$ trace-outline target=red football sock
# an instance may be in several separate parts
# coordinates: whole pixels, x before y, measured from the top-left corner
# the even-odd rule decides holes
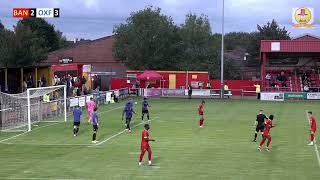
[[[314,134],[310,134],[310,140],[311,142],[314,141]]]
[[[267,142],[267,146],[268,148],[271,142],[271,138],[269,138]]]
[[[201,119],[199,121],[199,126],[203,126],[203,121],[205,120]]]
[[[264,139],[260,142],[260,146],[261,146],[265,143],[265,139]]]
[[[148,160],[151,161],[152,159],[152,153],[150,149],[148,149]]]
[[[145,151],[141,151],[139,161],[140,163],[143,159],[143,158]]]

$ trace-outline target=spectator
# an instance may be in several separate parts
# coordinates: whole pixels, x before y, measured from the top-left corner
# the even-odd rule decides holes
[[[256,88],[257,99],[260,99],[260,95],[261,89],[259,84],[257,84],[253,86]]]
[[[284,72],[281,72],[281,81],[286,82],[287,81],[287,77],[285,76]]]
[[[265,78],[266,80],[270,81],[271,79],[271,75],[268,73]]]
[[[39,80],[38,81],[38,87],[43,87],[43,83],[41,79]]]
[[[149,88],[151,88],[151,86],[149,82],[147,82],[146,86],[147,90]]]
[[[281,76],[282,75],[278,74],[276,79],[279,81],[281,81]]]
[[[42,86],[40,87],[46,87],[47,85],[47,81],[44,75],[45,74],[42,74],[41,79],[40,79],[42,83]]]
[[[139,81],[136,81],[135,83],[135,87],[138,88],[140,88],[140,84]]]
[[[100,90],[100,86],[98,85],[95,90],[95,92],[99,93]]]
[[[198,82],[199,89],[202,89],[203,87],[203,82],[201,81]]]
[[[118,97],[116,96],[114,92],[112,92],[111,97],[114,101],[115,102],[117,103],[118,101]]]
[[[206,85],[207,90],[208,89],[211,89],[211,83],[208,81]]]
[[[287,87],[287,85],[285,81],[282,82],[282,87]]]
[[[276,85],[275,81],[271,81],[273,82],[269,85],[272,87],[276,87]]]
[[[27,88],[33,88],[34,86],[33,79],[31,75],[30,75],[27,81]]]
[[[84,95],[85,89],[86,91],[86,87],[85,84],[86,86],[86,81],[87,81],[85,77],[83,76],[82,75],[81,81],[81,85],[82,87],[81,88]]]
[[[309,86],[306,84],[305,84],[303,89],[305,93],[306,92],[309,92]]]
[[[26,91],[27,89],[27,85],[28,87],[26,79],[24,79],[23,84],[23,91]]]
[[[192,93],[192,87],[190,83],[188,86],[188,98],[191,99]]]
[[[59,79],[57,75],[55,75],[54,78],[54,84],[55,86],[60,84],[60,77]]]
[[[224,86],[224,96],[225,94],[230,94],[228,85],[226,83]],[[229,98],[231,97],[228,95],[228,99]]]

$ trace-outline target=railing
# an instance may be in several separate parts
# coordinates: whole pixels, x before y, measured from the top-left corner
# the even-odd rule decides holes
[[[187,97],[188,95],[188,90],[186,89],[173,89],[155,88],[152,88],[148,89],[142,89],[138,90],[141,91],[141,96],[152,97]],[[251,97],[256,96],[256,92],[254,87],[250,86],[246,87],[245,86],[241,88],[243,89],[230,89],[226,91],[224,91],[224,97],[228,97],[229,98],[233,96],[242,97]],[[219,89],[193,89],[192,92],[192,97],[203,97],[207,98],[220,97],[221,90]]]
[[[265,91],[270,92],[292,92],[292,88],[288,87],[265,87]]]
[[[309,87],[309,92],[320,92],[320,87]]]

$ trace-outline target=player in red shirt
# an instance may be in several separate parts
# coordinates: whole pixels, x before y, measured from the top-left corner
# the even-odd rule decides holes
[[[315,134],[317,129],[317,126],[316,121],[314,117],[315,116],[313,116],[311,111],[308,112],[308,113],[310,128],[310,143],[307,145],[314,145]]]
[[[269,147],[271,142],[270,130],[273,126],[274,127],[272,123],[274,116],[272,115],[271,114],[267,120],[266,120],[264,124],[265,124],[264,131],[263,129],[262,135],[263,139],[262,139],[258,148],[259,151],[261,151],[261,147],[265,142],[266,138],[267,140],[268,138],[267,145],[266,149],[269,153],[270,149]]]
[[[204,108],[205,102],[203,99],[202,101],[199,105],[198,107],[198,111],[200,119],[199,120],[199,125],[201,129],[203,127],[204,117]]]
[[[143,157],[146,151],[148,151],[148,155],[149,165],[152,165],[151,161],[152,159],[152,155],[151,148],[149,144],[149,141],[155,141],[154,139],[150,139],[149,137],[149,133],[148,131],[150,128],[149,124],[145,124],[144,127],[144,129],[142,133],[141,147],[141,151],[139,161],[139,165],[143,165],[142,164]]]

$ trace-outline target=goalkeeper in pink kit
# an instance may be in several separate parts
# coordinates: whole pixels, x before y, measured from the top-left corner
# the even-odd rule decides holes
[[[87,105],[88,119],[88,123],[91,123],[92,119],[92,114],[94,110],[95,106],[96,108],[96,103],[94,101],[92,97],[91,97],[89,101],[88,100]]]

